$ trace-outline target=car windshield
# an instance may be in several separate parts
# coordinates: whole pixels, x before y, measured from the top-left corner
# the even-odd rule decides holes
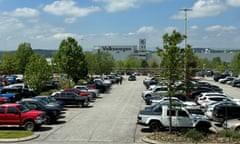
[[[48,103],[47,102],[43,100],[39,100],[39,103],[43,105],[47,105]]]
[[[56,99],[53,97],[49,96],[49,98],[48,96],[49,102],[56,102]]]
[[[23,105],[18,105],[20,106],[16,106],[21,110],[19,111],[26,112],[30,111],[30,109]]]
[[[50,102],[48,98],[46,97],[37,97],[37,99],[46,103],[49,103]]]

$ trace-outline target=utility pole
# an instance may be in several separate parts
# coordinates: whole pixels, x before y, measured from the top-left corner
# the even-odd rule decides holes
[[[184,81],[186,86],[186,90],[185,92],[187,95],[188,89],[188,83],[187,85],[188,81],[188,73],[187,75],[188,71],[188,61],[186,53],[187,43],[187,15],[188,11],[192,11],[192,9],[188,8],[184,8],[179,10],[184,11],[185,15],[184,20],[184,32],[186,37],[184,41],[185,56],[184,57]]]

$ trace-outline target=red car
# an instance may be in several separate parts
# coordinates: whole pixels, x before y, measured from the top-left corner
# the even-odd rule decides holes
[[[0,97],[0,104],[9,103],[10,101],[11,100],[6,97]]]
[[[43,123],[44,125],[45,119],[45,113],[41,111],[35,110],[31,110],[29,109],[25,106],[21,104],[15,103],[8,103],[4,104],[1,104],[0,107],[0,125],[14,125],[22,127],[26,130],[32,131],[40,128]]]

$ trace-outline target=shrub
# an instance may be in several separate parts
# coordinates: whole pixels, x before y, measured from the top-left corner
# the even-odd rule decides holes
[[[186,137],[191,138],[192,142],[193,142],[197,143],[199,140],[203,138],[203,137],[202,133],[201,133],[195,129],[192,129],[188,131],[187,132],[185,135]]]

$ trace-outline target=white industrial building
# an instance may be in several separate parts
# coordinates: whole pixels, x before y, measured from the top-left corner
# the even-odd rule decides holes
[[[115,60],[124,60],[129,57],[134,57],[138,58],[143,59],[145,60],[147,55],[146,46],[146,39],[139,39],[139,45],[98,45],[94,46],[93,52],[97,53],[100,52],[105,52],[109,53],[113,56]]]

